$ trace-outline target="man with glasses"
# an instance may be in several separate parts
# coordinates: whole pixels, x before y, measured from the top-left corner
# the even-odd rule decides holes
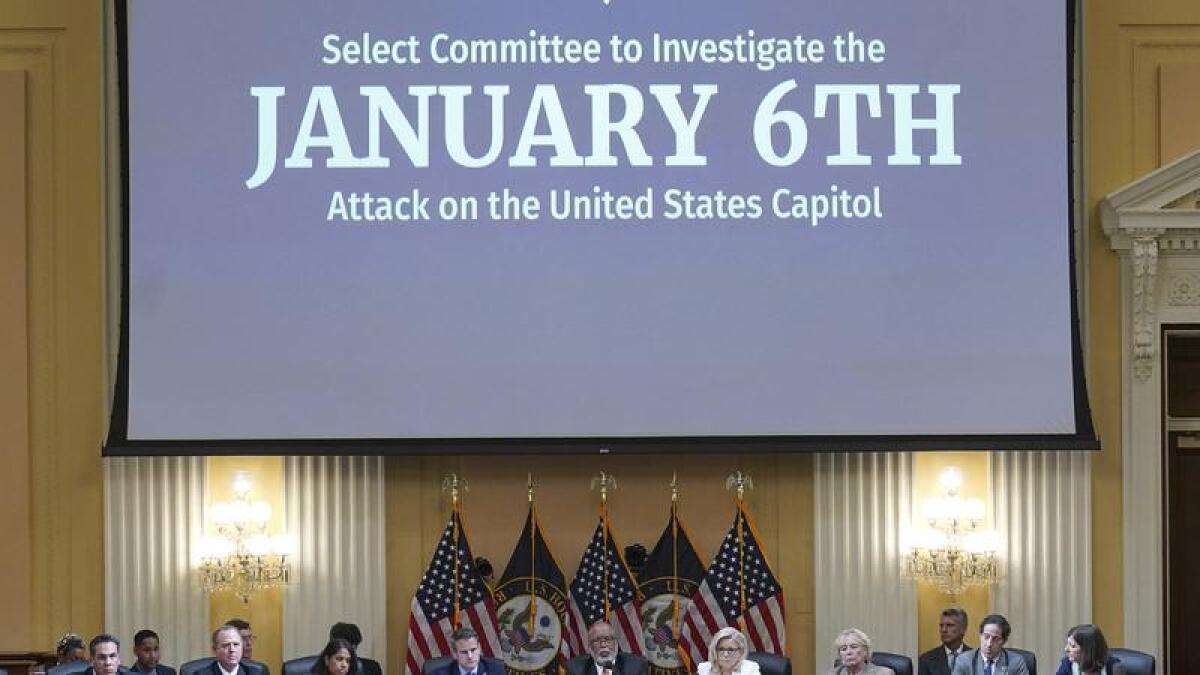
[[[591,625],[588,630],[588,654],[573,658],[568,663],[568,670],[571,675],[647,675],[648,668],[647,661],[644,657],[632,654],[621,653],[617,644],[615,630],[611,624],[602,620]]]

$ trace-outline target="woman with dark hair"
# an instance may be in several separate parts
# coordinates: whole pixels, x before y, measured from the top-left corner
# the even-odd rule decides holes
[[[74,633],[66,633],[59,640],[56,645],[57,665],[87,660],[86,653],[86,646],[81,636]]]
[[[318,675],[349,675],[358,671],[358,660],[354,648],[348,641],[341,639],[332,639],[327,644],[318,658],[316,671]]]
[[[1110,656],[1107,643],[1100,628],[1092,624],[1084,624],[1073,627],[1068,632],[1064,649],[1065,655],[1055,675],[1124,675],[1124,670],[1119,660]]]

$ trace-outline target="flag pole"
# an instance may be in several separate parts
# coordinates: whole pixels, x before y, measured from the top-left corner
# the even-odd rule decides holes
[[[454,554],[451,622],[455,629],[461,628],[460,605],[460,594],[461,562],[460,558],[461,546],[461,531],[459,520],[460,512],[459,491],[466,488],[466,481],[460,478],[454,473],[450,473],[443,480],[443,490],[449,490],[452,510],[451,515],[452,537],[454,544]]]
[[[607,494],[610,487],[615,488],[615,478],[602,470],[598,478],[594,478],[592,482],[593,489],[599,486],[600,496],[600,516],[602,531],[602,541],[603,545],[602,564],[603,610],[604,621],[610,621],[609,584],[610,573],[609,566],[609,542],[608,538],[609,526],[607,507]]]
[[[677,473],[673,472],[671,484],[671,520],[672,542],[672,586],[671,591],[672,613],[672,636],[682,636],[682,632],[679,597],[680,593],[680,583],[678,573],[678,520],[677,515],[679,492]],[[691,661],[686,652],[678,647],[678,641],[676,651],[682,664],[688,672],[692,671]]]
[[[530,512],[530,605],[528,633],[532,637],[535,633],[537,610],[537,603],[536,580],[537,576],[536,561],[536,533],[537,525],[534,498],[535,488],[531,472],[527,474],[527,495]]]
[[[749,476],[738,470],[727,479],[727,489],[732,486],[736,488],[736,502],[737,512],[736,517],[738,552],[739,615],[738,620],[739,628],[745,632],[745,615],[747,608],[745,584],[745,557],[744,534],[744,494],[747,487],[753,487],[752,482]]]

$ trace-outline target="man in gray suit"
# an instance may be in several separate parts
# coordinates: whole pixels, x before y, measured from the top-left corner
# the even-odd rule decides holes
[[[985,616],[980,625],[979,648],[963,652],[957,658],[951,675],[1028,675],[1028,668],[1022,656],[1004,648],[1011,632],[1011,626],[1004,616],[996,614]]]

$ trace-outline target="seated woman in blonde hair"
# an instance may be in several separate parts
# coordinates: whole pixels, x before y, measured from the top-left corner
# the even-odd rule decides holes
[[[748,645],[746,638],[737,628],[725,627],[718,631],[711,640],[708,647],[708,661],[700,663],[697,670],[697,675],[759,675],[760,671],[757,663],[747,659]]]
[[[834,668],[828,672],[832,675],[895,675],[890,668],[875,665],[870,662],[871,654],[870,641],[867,635],[860,630],[852,628],[842,631],[835,640],[836,659]]]

